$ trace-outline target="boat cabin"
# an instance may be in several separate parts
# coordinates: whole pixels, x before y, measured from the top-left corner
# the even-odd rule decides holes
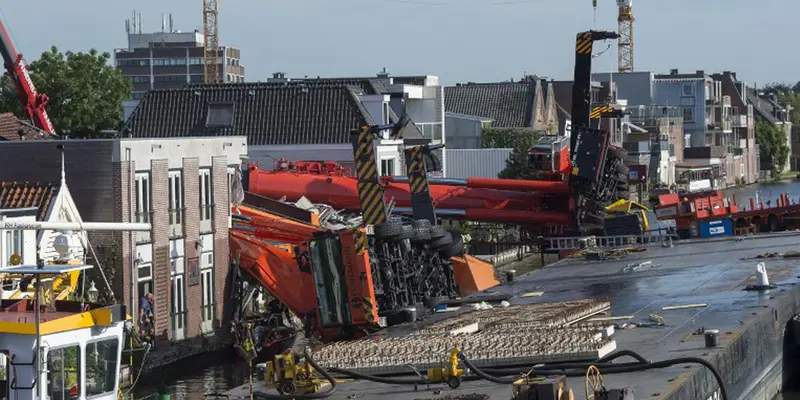
[[[39,295],[32,298],[1,300],[0,305],[0,369],[4,371],[0,376],[0,399],[12,399],[16,400],[41,399],[61,400],[72,399],[116,399],[118,395],[120,362],[123,347],[126,316],[123,306],[104,306],[76,301],[57,300],[53,295],[52,278],[91,268],[87,265],[22,265],[7,268],[4,272],[24,276],[22,285],[31,285]]]

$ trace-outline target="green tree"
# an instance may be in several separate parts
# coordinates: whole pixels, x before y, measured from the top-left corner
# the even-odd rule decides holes
[[[778,179],[785,167],[788,155],[790,150],[787,144],[787,140],[783,131],[773,124],[760,118],[756,118],[755,133],[758,146],[759,144],[761,161],[770,165],[771,176]]]
[[[47,94],[50,100],[46,108],[52,122],[58,134],[67,133],[72,137],[88,138],[98,136],[99,131],[107,129],[121,129],[124,115],[121,102],[130,97],[132,87],[131,82],[109,63],[111,55],[107,52],[101,53],[92,48],[88,53],[69,51],[63,54],[54,46],[37,60],[30,63],[28,69],[32,79],[38,91]],[[27,118],[16,95],[14,85],[6,74],[0,81],[0,110],[13,113],[22,118]]]
[[[512,154],[506,162],[506,167],[498,174],[499,178],[508,179],[534,179],[537,175],[529,167],[528,154],[528,150],[533,147],[541,136],[541,132],[529,129],[519,128],[493,128],[489,127],[483,129],[482,146],[485,148],[513,148]]]

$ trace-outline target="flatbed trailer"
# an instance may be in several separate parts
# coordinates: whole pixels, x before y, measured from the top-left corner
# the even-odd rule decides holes
[[[724,379],[729,399],[771,399],[791,376],[786,375],[798,358],[792,320],[800,311],[800,268],[790,259],[766,259],[771,282],[777,287],[767,291],[746,291],[747,285],[755,283],[756,260],[743,260],[765,252],[784,252],[796,249],[799,236],[794,231],[779,234],[759,235],[738,241],[734,238],[680,241],[672,248],[653,246],[647,251],[618,260],[594,261],[567,259],[519,278],[512,284],[506,284],[472,296],[508,294],[513,296],[509,301],[514,304],[560,301],[604,297],[611,300],[610,316],[633,316],[633,318],[613,321],[619,326],[628,323],[641,324],[634,329],[617,329],[614,335],[618,350],[632,350],[653,361],[685,357],[701,357],[715,366]],[[719,388],[713,376],[705,367],[689,364],[632,373],[602,375],[607,388],[632,387],[635,398],[701,400],[721,398]],[[339,383],[332,399],[431,399],[457,395],[486,394],[492,399],[511,399],[511,386],[481,381],[464,381],[457,390],[441,384],[427,386],[390,385],[361,381]],[[577,398],[584,398],[584,377],[571,377],[566,380]],[[703,334],[695,333],[712,329],[719,330],[717,347],[706,348]],[[230,390],[229,398],[249,398],[249,385]],[[407,335],[406,327],[401,325],[384,330],[387,335]],[[652,313],[664,318],[664,326],[654,326],[648,319]],[[451,317],[453,313],[435,314],[426,321],[431,323]],[[277,395],[276,391],[266,389],[257,380],[253,391]],[[651,260],[649,267],[632,270],[626,266]],[[662,307],[695,305],[667,311]],[[523,296],[533,292],[543,292],[537,296]]]

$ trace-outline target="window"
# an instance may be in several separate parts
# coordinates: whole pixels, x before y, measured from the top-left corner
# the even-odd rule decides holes
[[[118,59],[117,61],[117,65],[118,67],[129,66],[149,66],[150,64],[150,60],[148,59]]]
[[[234,103],[209,103],[207,108],[206,123],[206,127],[224,128],[233,126],[234,118]]]
[[[204,81],[204,75],[200,74],[194,74],[190,75],[190,82],[195,83],[203,83]]]
[[[169,215],[170,225],[177,224],[182,224],[182,220],[184,207],[184,191],[182,177],[182,171],[169,171]]]
[[[213,331],[213,323],[215,311],[214,280],[214,252],[212,251],[203,252],[200,256],[201,282],[202,298],[202,318],[201,329],[204,333]]]
[[[234,184],[236,177],[236,167],[228,167],[227,169],[228,181],[228,195],[229,203],[233,203],[233,196]]]
[[[115,392],[117,388],[116,386],[118,365],[118,350],[119,344],[118,339],[112,338],[86,344],[86,372],[85,376],[86,394],[87,397]]]
[[[691,107],[684,107],[682,110],[683,114],[683,118],[684,122],[693,122],[694,120],[694,109]]]
[[[132,83],[150,83],[150,76],[148,75],[143,75],[139,76],[129,76],[130,80],[131,78]]]
[[[172,311],[171,315],[173,340],[182,340],[184,337],[184,331],[186,315],[185,302],[185,287],[184,278],[185,274],[184,257],[176,257],[171,260],[172,267],[171,278],[172,284],[171,297]]]
[[[395,158],[390,158],[386,159],[381,159],[381,176],[394,176],[394,174]]]
[[[211,177],[211,169],[205,168],[200,170],[200,191],[199,189],[200,197],[200,217],[201,221],[207,220],[211,220],[213,215],[213,191]]]
[[[135,100],[141,100],[144,96],[147,93],[145,92],[136,92],[132,93],[132,99]]]
[[[150,223],[151,205],[151,193],[150,176],[148,172],[138,173],[135,175],[136,204],[135,212],[136,216],[136,222],[141,223]]]
[[[159,59],[153,59],[153,66],[185,66],[187,62],[185,58],[163,58]]]
[[[137,299],[141,298],[147,293],[153,293],[153,281],[152,264],[148,263],[142,263],[137,266],[137,285],[138,295]],[[135,311],[138,313],[138,310]]]
[[[390,114],[389,109],[389,103],[385,101],[382,105],[382,123],[386,124],[390,123],[390,117],[389,119]]]
[[[47,359],[47,392],[49,399],[56,400],[64,400],[78,398],[80,394],[79,388],[81,359],[80,354],[80,346],[75,345],[68,347],[48,350]]]
[[[21,261],[24,260],[24,244],[23,235],[24,231],[14,230],[16,231],[6,231],[6,248],[8,259],[8,264],[13,265],[11,262],[11,257],[15,254],[19,256]]]
[[[153,77],[155,83],[156,82],[185,82],[187,81],[187,77],[184,73],[180,75],[157,75]]]
[[[204,65],[204,59],[201,57],[194,57],[190,58],[190,65]]]
[[[685,97],[690,97],[694,96],[694,83],[683,83],[682,86],[682,96]]]

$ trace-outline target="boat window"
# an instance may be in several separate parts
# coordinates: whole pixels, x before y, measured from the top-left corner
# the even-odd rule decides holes
[[[76,399],[79,395],[80,367],[80,347],[76,345],[68,347],[55,349],[49,349],[47,357],[47,391],[49,399],[56,400]]]
[[[116,388],[118,349],[119,344],[117,338],[109,339],[86,344],[86,397],[114,392]]]

